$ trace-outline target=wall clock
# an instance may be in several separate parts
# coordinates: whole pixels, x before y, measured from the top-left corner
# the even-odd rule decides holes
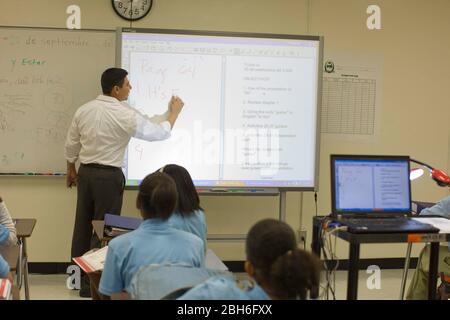
[[[152,7],[153,1],[151,0],[112,0],[111,2],[114,10],[120,17],[129,21],[135,21],[144,18],[150,11]]]

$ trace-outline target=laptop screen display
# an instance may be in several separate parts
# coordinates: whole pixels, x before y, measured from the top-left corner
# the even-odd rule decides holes
[[[357,213],[388,213],[409,214],[411,211],[411,198],[409,174],[409,157],[405,156],[356,156],[332,155],[331,158],[332,209],[334,214]]]

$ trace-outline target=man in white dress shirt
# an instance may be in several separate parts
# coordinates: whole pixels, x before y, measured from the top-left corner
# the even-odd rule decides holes
[[[92,232],[92,220],[103,220],[105,213],[120,214],[121,210],[125,180],[121,168],[123,164],[125,151],[131,137],[137,138],[149,141],[162,140],[169,138],[173,126],[184,104],[180,98],[173,96],[169,103],[167,112],[163,115],[150,118],[133,108],[123,101],[127,100],[132,87],[127,77],[127,71],[119,68],[109,68],[102,74],[101,83],[103,94],[80,107],[75,114],[68,132],[65,147],[65,156],[67,160],[67,187],[77,186],[77,201],[75,225],[73,234],[71,256],[75,257],[83,255],[87,251],[100,245],[99,239]],[[76,161],[80,162],[78,174],[75,165]],[[86,296],[88,289],[85,284],[84,289]]]

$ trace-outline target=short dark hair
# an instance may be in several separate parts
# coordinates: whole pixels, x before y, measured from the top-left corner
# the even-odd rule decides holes
[[[200,206],[200,200],[192,179],[188,171],[184,167],[174,164],[169,164],[160,169],[160,171],[165,173],[172,177],[175,182],[177,188],[178,194],[178,200],[176,209],[183,215],[188,215],[192,214],[196,210],[203,210]]]
[[[137,207],[141,212],[144,219],[153,218],[158,218],[166,220],[170,217],[176,206],[177,199],[178,195],[175,183],[171,177],[164,173],[156,172],[145,177],[139,187],[139,191],[137,197]]]
[[[312,298],[317,298],[320,284],[320,260],[314,255],[298,248],[294,231],[288,224],[274,219],[265,219],[255,224],[250,230],[247,236],[246,247],[247,260],[254,266],[255,272],[255,280],[258,282],[264,282],[269,286],[272,293],[281,299],[306,299],[308,290]]]
[[[102,73],[101,79],[101,83],[103,94],[110,94],[114,86],[119,86],[120,88],[123,86],[125,77],[129,74],[126,70],[119,68],[110,68],[106,70]]]

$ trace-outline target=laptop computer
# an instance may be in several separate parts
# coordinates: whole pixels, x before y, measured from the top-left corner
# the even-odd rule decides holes
[[[345,155],[344,155],[331,155],[331,183],[332,217],[341,224],[348,227],[348,231],[352,233],[436,233],[440,230],[428,224],[410,219],[411,213],[411,189],[409,175],[410,168],[408,156]]]

